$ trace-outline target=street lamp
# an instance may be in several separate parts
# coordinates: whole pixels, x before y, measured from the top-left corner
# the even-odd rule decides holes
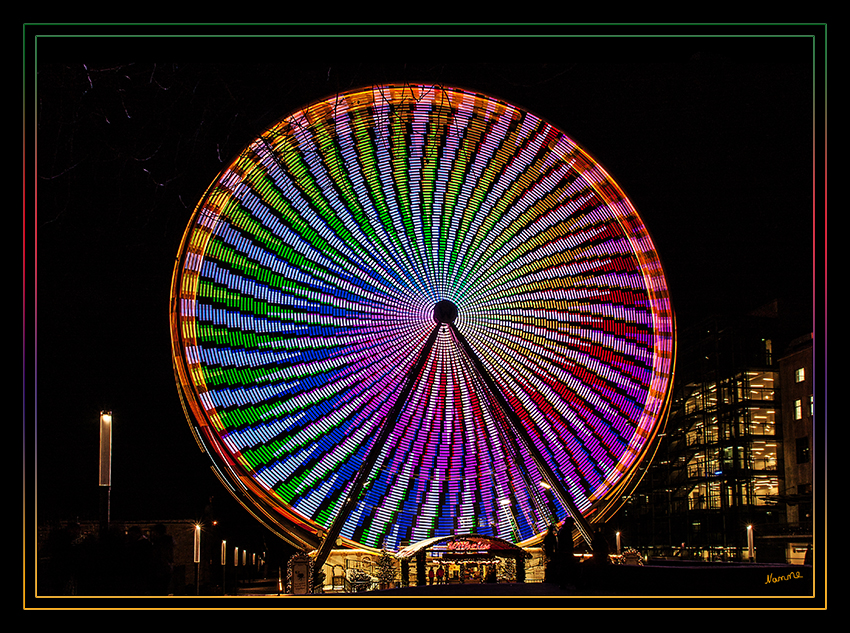
[[[194,560],[195,564],[200,563],[201,557],[201,525],[196,523],[194,530]]]
[[[196,566],[196,594],[199,594],[200,572],[201,550],[201,525],[196,523],[194,531],[194,562]]]
[[[110,521],[111,463],[112,441],[112,411],[101,411],[99,420],[100,432],[99,475],[99,482],[101,502],[101,530],[104,537],[108,530]]]
[[[226,595],[225,587],[226,583],[226,562],[227,557],[226,540],[222,540],[221,545],[221,557],[222,579],[222,592]]]
[[[748,549],[748,556],[750,562],[754,562],[754,542],[753,525],[747,525]]]

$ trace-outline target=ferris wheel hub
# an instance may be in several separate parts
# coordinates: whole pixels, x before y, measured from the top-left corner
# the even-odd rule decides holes
[[[443,324],[450,324],[454,322],[458,315],[458,310],[455,304],[448,300],[441,300],[434,305],[433,317],[435,322]]]

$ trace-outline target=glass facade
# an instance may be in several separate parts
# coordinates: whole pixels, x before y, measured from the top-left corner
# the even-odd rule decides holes
[[[778,444],[775,403],[777,375],[774,371],[755,370],[740,373],[722,382],[719,387],[716,382],[692,385],[690,394],[684,403],[684,415],[679,419],[684,425],[685,451],[682,457],[686,473],[688,508],[692,510],[720,509],[734,505],[771,505],[770,497],[778,494]]]
[[[629,498],[618,518],[630,545],[649,556],[733,560],[748,558],[747,525],[757,525],[760,530],[784,521],[784,506],[776,501],[781,493],[784,458],[780,414],[780,378],[775,358],[769,320],[749,320],[733,324],[712,320],[681,334],[673,406],[668,424],[655,458],[634,495]]]

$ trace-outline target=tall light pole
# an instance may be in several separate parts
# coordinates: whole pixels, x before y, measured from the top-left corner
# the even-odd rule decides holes
[[[748,551],[748,556],[749,562],[754,562],[755,558],[754,546],[754,542],[753,525],[747,525]]]
[[[226,569],[227,555],[226,540],[222,540],[221,545],[221,555],[222,581],[222,591],[225,596],[226,594]]]
[[[112,432],[113,420],[111,411],[100,411],[100,442],[99,465],[99,479],[101,506],[101,533],[105,536],[108,531],[110,522],[111,466],[112,438]]]
[[[193,562],[195,563],[196,571],[196,595],[199,595],[200,573],[201,551],[201,525],[196,523],[194,530]]]

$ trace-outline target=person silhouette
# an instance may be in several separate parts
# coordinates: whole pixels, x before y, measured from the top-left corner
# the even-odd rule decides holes
[[[153,527],[151,540],[153,553],[153,583],[152,592],[156,595],[168,595],[173,570],[174,552],[174,541],[172,536],[167,533],[166,525],[158,523]]]
[[[545,560],[544,582],[554,582],[556,578],[558,539],[555,529],[555,525],[550,525],[543,539],[543,548]]]
[[[602,527],[599,527],[592,538],[591,547],[593,553],[592,558],[594,564],[601,565],[605,565],[610,562],[609,557],[610,549]]]
[[[573,517],[567,517],[564,522],[559,531],[557,541],[559,586],[564,589],[570,586],[574,587],[576,584],[576,560],[574,554],[573,532],[575,523]]]
[[[142,531],[140,527],[134,525],[129,528],[127,535],[127,540],[125,548],[126,558],[126,570],[129,595],[150,595],[152,583],[153,561],[153,554],[152,543]]]

